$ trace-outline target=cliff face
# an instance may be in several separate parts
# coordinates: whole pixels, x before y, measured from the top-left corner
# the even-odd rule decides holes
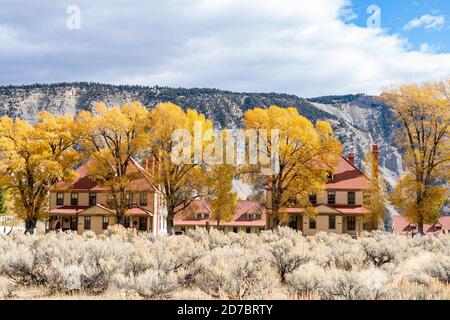
[[[89,110],[97,102],[104,102],[109,105],[118,105],[129,101],[138,100],[150,108],[160,101],[171,101],[185,108],[194,108],[214,121],[217,126],[223,128],[237,128],[242,126],[242,118],[245,111],[254,107],[267,107],[271,105],[276,105],[284,107],[292,106],[297,108],[301,114],[314,122],[318,120],[327,120],[331,122],[336,133],[343,144],[345,154],[352,148],[356,151],[357,158],[356,163],[360,166],[360,160],[374,142],[380,145],[380,164],[384,176],[391,185],[395,182],[401,171],[401,158],[398,150],[393,143],[393,133],[394,127],[390,112],[387,107],[378,101],[376,97],[361,95],[334,96],[305,99],[293,95],[270,93],[240,93],[211,89],[192,89],[157,87],[131,86],[119,86],[91,83],[63,83],[61,84],[21,86],[6,86],[0,87],[0,115],[7,115],[24,119],[34,121],[38,112],[45,110],[55,114],[75,113],[81,109]]]

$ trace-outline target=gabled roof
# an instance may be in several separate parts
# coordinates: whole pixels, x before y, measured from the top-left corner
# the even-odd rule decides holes
[[[335,190],[344,189],[370,189],[370,179],[361,171],[353,165],[345,158],[341,157],[336,167],[334,168],[333,179],[326,184],[326,189],[337,189]]]
[[[355,166],[348,161],[345,157],[341,156],[337,164],[333,169],[333,178],[331,181],[327,182],[325,188],[329,190],[367,190],[371,188],[370,183],[370,179],[360,170]],[[270,186],[266,186],[266,190],[270,190]]]
[[[110,188],[101,184],[96,183],[92,178],[88,176],[87,166],[94,160],[88,160],[75,170],[76,177],[74,181],[62,181],[55,184],[53,189],[54,191],[61,190],[72,190],[95,191],[106,191]],[[130,165],[128,166],[126,174],[130,180],[129,189],[134,191],[157,190],[149,180],[148,174],[145,170],[135,159],[131,158]]]
[[[230,221],[221,221],[220,226],[251,226],[264,227],[266,224],[266,211],[263,205],[257,201],[249,200],[237,200],[234,216]],[[209,219],[196,219],[195,213],[206,213],[211,214],[211,209],[209,203],[204,200],[196,200],[191,203],[189,207],[182,212],[176,213],[174,220],[174,225],[194,225],[205,226],[208,221],[211,226],[218,224],[217,222]],[[248,219],[248,214],[253,214],[251,213],[261,214],[261,219]]]

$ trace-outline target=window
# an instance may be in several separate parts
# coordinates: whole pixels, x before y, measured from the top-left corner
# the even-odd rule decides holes
[[[84,219],[84,229],[86,230],[90,230],[91,228],[91,217],[89,216],[85,216]]]
[[[328,204],[335,204],[335,201],[336,195],[334,191],[330,191],[329,193],[328,191]]]
[[[89,193],[89,205],[94,206],[92,205],[96,205],[96,201],[97,195],[96,193]]]
[[[78,193],[71,193],[71,205],[78,205]]]
[[[251,233],[251,227],[246,227],[246,233]]]
[[[207,219],[209,218],[209,214],[208,213],[204,213],[198,212],[196,214],[196,219],[198,220]]]
[[[316,194],[312,194],[310,195],[309,196],[309,200],[311,204],[317,204],[317,196]]]
[[[354,231],[356,228],[356,217],[352,216],[348,216],[347,219],[347,230]]]
[[[56,195],[56,205],[64,205],[64,193],[60,192],[59,191]]]
[[[327,177],[327,182],[328,182],[332,181],[334,177],[332,172],[328,172]]]
[[[363,205],[370,205],[370,200],[371,196],[370,192],[363,192]]]
[[[146,231],[147,229],[147,217],[139,217],[139,230],[142,231]]]
[[[309,220],[309,229],[316,229],[316,220],[311,218]]]
[[[350,205],[354,205],[355,203],[355,192],[351,191],[349,191],[348,194],[348,204]]]
[[[238,232],[238,228],[234,226],[233,228],[233,232],[236,233]]]
[[[248,221],[249,220],[260,220],[261,218],[261,214],[255,213],[251,213],[247,214]]]
[[[148,193],[146,192],[140,192],[140,205],[143,206],[147,206],[147,201]]]
[[[106,230],[108,228],[109,224],[109,217],[105,216],[103,216],[102,219],[102,226],[103,230]]]
[[[336,216],[332,215],[330,215],[329,218],[329,229],[336,229]]]

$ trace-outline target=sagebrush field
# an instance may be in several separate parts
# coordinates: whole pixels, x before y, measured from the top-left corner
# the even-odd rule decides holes
[[[161,236],[155,238],[116,226],[110,228],[104,236],[99,237],[88,231],[82,236],[72,233],[50,233],[43,236],[29,236],[21,234],[0,237],[0,298],[28,298],[35,299],[46,298],[151,299],[373,299],[450,299],[450,235],[407,237],[378,232],[363,235],[357,239],[346,236],[321,233],[311,237],[305,237],[300,233],[287,228],[255,234],[235,233],[224,234],[215,230],[209,232],[199,229],[182,236]]]

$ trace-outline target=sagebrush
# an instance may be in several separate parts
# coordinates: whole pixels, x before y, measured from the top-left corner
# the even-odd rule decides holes
[[[119,226],[111,226],[103,236],[96,236],[90,231],[81,236],[74,233],[53,232],[42,236],[32,236],[17,234],[0,237],[0,298],[13,298],[16,288],[39,287],[49,295],[74,294],[95,295],[102,297],[118,296],[128,298],[161,299],[175,298],[244,299],[450,299],[450,235],[408,237],[379,232],[367,233],[356,239],[346,235],[319,233],[315,236],[305,237],[299,232],[286,228],[280,228],[275,231],[264,231],[259,234],[233,233],[225,234],[216,230],[198,229],[179,236],[154,236],[134,232]]]

